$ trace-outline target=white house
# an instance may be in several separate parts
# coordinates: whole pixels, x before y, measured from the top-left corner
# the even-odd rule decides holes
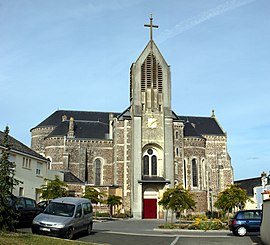
[[[59,176],[59,179],[64,180],[64,174],[57,171],[49,170],[49,160],[45,158],[22,143],[9,135],[9,141],[11,145],[10,160],[16,164],[16,171],[15,178],[23,182],[16,186],[14,190],[13,189],[13,194],[17,196],[24,196],[29,197],[36,200],[37,202],[40,201],[40,196],[39,192],[40,186],[46,183],[46,179],[54,179],[55,175]],[[0,132],[0,157],[4,148],[2,143],[4,134],[1,130]]]
[[[270,188],[270,184],[268,183],[269,177],[265,172],[262,172],[261,176],[253,178],[240,180],[234,182],[234,184],[236,184],[247,191],[247,195],[255,202],[253,203],[247,202],[245,209],[260,209],[262,208],[263,200],[267,199],[269,198]]]

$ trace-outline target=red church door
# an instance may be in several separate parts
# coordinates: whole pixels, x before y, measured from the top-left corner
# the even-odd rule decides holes
[[[143,202],[143,218],[146,219],[156,219],[157,217],[157,199],[144,199]]]

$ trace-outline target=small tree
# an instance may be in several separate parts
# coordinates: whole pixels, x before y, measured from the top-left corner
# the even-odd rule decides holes
[[[104,202],[103,198],[107,195],[106,194],[102,192],[100,192],[94,188],[89,186],[88,185],[85,189],[85,193],[83,197],[88,199],[92,201],[91,202],[97,205],[98,203],[102,203]],[[96,212],[95,215],[96,217]],[[97,213],[97,210],[96,211]]]
[[[59,179],[59,176],[55,175],[55,179],[54,180],[50,180],[46,179],[48,182],[48,183],[41,186],[41,198],[45,199],[46,200],[54,199],[60,197],[66,197],[68,194],[67,186],[64,182]]]
[[[107,204],[109,205],[110,211],[110,216],[114,215],[113,214],[113,208],[114,206],[118,206],[122,204],[121,199],[123,199],[119,196],[111,195],[110,194],[107,200]]]
[[[159,204],[163,206],[166,210],[170,209],[175,212],[179,212],[179,223],[181,223],[181,214],[184,210],[188,210],[189,209],[194,210],[196,205],[196,203],[193,198],[190,192],[182,187],[182,185],[177,185],[173,188],[169,188],[164,194],[163,197],[160,201]]]
[[[245,206],[247,202],[248,201],[252,203],[254,202],[247,196],[247,191],[241,188],[237,185],[230,185],[228,188],[221,192],[220,192],[214,205],[216,208],[220,209],[225,213],[227,213],[228,219],[228,223],[229,221],[229,216],[232,211],[236,208],[240,209],[244,209]]]
[[[166,224],[168,221],[168,212],[170,208],[169,203],[170,205],[170,190],[172,189],[168,189],[168,190],[164,192],[162,199],[160,200],[158,204],[162,206],[163,206],[163,207],[166,211]]]
[[[10,128],[6,127],[4,132],[3,139],[1,144],[3,147],[2,153],[0,159],[0,230],[13,231],[17,230],[15,228],[17,215],[13,209],[9,204],[10,200],[13,196],[12,192],[15,186],[22,182],[15,178],[15,163],[10,161],[10,155],[11,145],[9,141],[9,129]]]

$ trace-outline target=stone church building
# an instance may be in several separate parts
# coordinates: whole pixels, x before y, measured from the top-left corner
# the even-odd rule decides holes
[[[137,60],[130,67],[130,105],[122,112],[106,112],[57,110],[38,125],[31,129],[31,148],[52,161],[50,167],[57,170],[69,171],[84,183],[108,193],[116,193],[122,197],[122,211],[129,213],[135,218],[163,218],[163,210],[158,204],[165,190],[179,183],[191,191],[197,203],[195,212],[204,212],[213,209],[214,199],[219,192],[225,189],[227,185],[233,183],[233,173],[230,157],[227,150],[227,135],[219,124],[213,111],[211,116],[205,117],[179,115],[171,109],[171,79],[170,68],[152,38],[152,28],[157,26],[152,25],[152,17],[149,25],[144,25],[150,28],[150,40]]]

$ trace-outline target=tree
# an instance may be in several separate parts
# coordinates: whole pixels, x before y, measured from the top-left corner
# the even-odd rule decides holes
[[[177,185],[173,188],[170,188],[164,193],[163,198],[159,201],[159,205],[162,205],[166,210],[170,209],[175,212],[179,212],[179,224],[181,221],[181,214],[184,210],[188,210],[189,209],[194,210],[196,205],[196,203],[193,198],[190,192],[182,187],[182,185]]]
[[[91,202],[95,204],[102,203],[103,201],[103,197],[105,197],[105,193],[101,192],[100,192],[94,188],[89,186],[88,185],[85,189],[85,193],[83,197],[91,200]]]
[[[247,191],[241,188],[237,185],[229,185],[228,188],[221,192],[220,192],[214,205],[216,208],[220,209],[225,213],[227,213],[228,217],[228,223],[229,221],[229,216],[232,211],[237,208],[240,209],[244,209],[245,206],[247,202],[248,201],[252,203],[254,202],[247,196]]]
[[[0,159],[0,216],[0,230],[12,231],[16,230],[15,226],[17,222],[16,221],[17,215],[14,209],[9,204],[10,201],[14,196],[12,192],[15,186],[22,182],[15,178],[15,167],[16,167],[15,163],[10,161],[10,155],[11,145],[9,141],[9,129],[10,128],[6,127],[4,133],[2,143],[3,148]]]
[[[113,208],[114,206],[118,206],[122,204],[121,199],[123,199],[119,196],[113,195],[108,195],[110,196],[106,199],[108,200],[106,201],[109,206],[110,210],[110,216],[114,215],[113,214]]]
[[[93,187],[87,186],[85,189],[85,193],[83,197],[88,199],[92,201],[90,202],[95,204],[102,203],[104,202],[103,198],[107,195],[105,194],[106,193],[100,192],[94,188]],[[96,217],[96,214],[95,215]]]
[[[170,208],[170,190],[172,189],[168,189],[168,190],[164,192],[162,199],[160,200],[158,204],[162,206],[163,206],[163,207],[166,211],[166,224],[168,220],[167,221],[168,216],[168,212]]]
[[[42,198],[46,200],[54,199],[60,197],[66,197],[68,194],[67,186],[63,181],[62,182],[56,174],[54,180],[50,180],[46,179],[48,182],[48,183],[41,186],[41,198]]]

